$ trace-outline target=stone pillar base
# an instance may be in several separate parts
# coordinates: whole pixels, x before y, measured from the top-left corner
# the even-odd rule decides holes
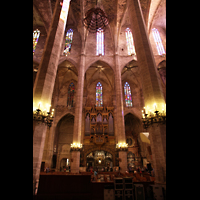
[[[119,160],[120,158],[119,163],[120,171],[121,173],[125,173],[127,170],[127,151],[119,151]]]
[[[72,151],[71,154],[71,173],[79,173],[80,159],[80,151]]]
[[[40,122],[36,124],[34,128],[33,139],[33,192],[35,192],[35,187],[36,189],[39,182],[40,171],[42,159],[44,146],[46,134],[47,126],[44,124]],[[37,191],[36,192],[37,194]]]

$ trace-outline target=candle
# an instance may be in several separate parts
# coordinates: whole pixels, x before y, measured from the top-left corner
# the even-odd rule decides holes
[[[46,103],[47,112],[50,112],[50,109],[51,105],[47,104]]]
[[[156,111],[157,110],[157,106],[155,102],[154,104],[154,110]]]

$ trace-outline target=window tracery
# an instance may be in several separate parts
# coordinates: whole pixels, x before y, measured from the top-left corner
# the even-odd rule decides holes
[[[36,47],[40,34],[40,30],[36,29],[33,33],[33,56],[36,48]]]
[[[67,32],[65,40],[65,46],[64,50],[63,55],[67,55],[65,56],[70,55],[71,51],[71,48],[73,36],[73,30],[71,29],[70,28]]]
[[[68,91],[67,106],[69,107],[73,107],[74,99],[74,92],[75,88],[73,83],[74,82],[70,83],[68,90]]]
[[[102,107],[103,104],[102,99],[102,85],[99,81],[96,86],[96,106],[98,107]]]
[[[157,50],[159,55],[165,55],[165,51],[161,40],[160,35],[157,29],[155,28],[153,28],[152,31],[154,40],[156,44]]]
[[[131,91],[130,86],[127,81],[126,83],[125,81],[124,87],[124,91],[125,99],[126,107],[132,107],[132,102]]]
[[[126,44],[127,42],[128,55],[132,55],[136,54],[134,45],[132,33],[130,29],[131,28],[126,28]]]
[[[104,55],[104,34],[103,29],[99,28],[97,31],[96,36],[96,55]]]

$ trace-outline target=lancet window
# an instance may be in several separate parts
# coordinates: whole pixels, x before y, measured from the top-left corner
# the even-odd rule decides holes
[[[103,29],[99,28],[97,31],[96,36],[96,55],[104,55],[104,34]]]
[[[96,106],[98,107],[102,107],[103,106],[102,95],[102,85],[99,81],[96,86]]]
[[[33,33],[33,56],[36,48],[36,47],[40,34],[40,30],[36,29]]]
[[[159,55],[165,55],[165,51],[161,40],[160,35],[157,29],[155,28],[153,28],[152,31],[154,40],[156,44],[157,50]]]
[[[131,28],[126,28],[126,33],[125,31],[126,35],[126,40],[128,52],[128,55],[131,55],[136,54],[134,45],[132,33],[130,29]]]
[[[124,91],[125,99],[126,107],[132,107],[132,102],[131,91],[130,86],[127,81],[126,83],[125,81],[124,87]]]
[[[66,34],[65,42],[65,46],[63,54],[67,56],[68,54],[69,56],[71,52],[71,48],[73,36],[73,30],[71,29],[69,29]]]
[[[73,107],[74,99],[74,92],[75,88],[73,83],[70,83],[68,90],[67,107],[68,106],[69,107]]]

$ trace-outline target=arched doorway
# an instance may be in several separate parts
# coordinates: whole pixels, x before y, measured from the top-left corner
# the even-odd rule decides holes
[[[102,150],[95,150],[97,151],[93,151],[86,155],[86,162],[87,170],[90,170],[92,166],[93,169],[98,169],[98,171],[112,171],[113,167],[113,155],[110,153],[106,151]]]
[[[127,113],[129,114],[126,114],[124,118],[125,124],[125,132],[127,140],[127,143],[129,144],[129,148],[130,147],[134,146],[134,143],[136,146],[138,136],[141,131],[141,122],[136,116],[131,113]],[[131,139],[133,140],[130,140]]]
[[[126,141],[128,144],[127,163],[127,169],[128,167],[129,171],[133,171],[137,168],[142,166],[141,147],[141,146],[138,141],[138,137],[140,132],[141,132],[141,122],[136,116],[131,113],[129,113],[125,115],[124,119],[125,123],[125,127]]]
[[[60,162],[60,171],[64,171],[69,172],[69,171],[70,167],[69,169],[70,163],[70,159],[68,158],[63,158]]]
[[[56,129],[55,137],[54,142],[54,149],[53,156],[56,157],[56,167],[54,164],[54,166],[56,169],[56,171],[64,171],[64,170],[67,166],[67,162],[70,167],[70,162],[69,162],[71,158],[70,150],[70,146],[73,140],[73,134],[74,120],[74,116],[68,113],[68,114],[62,117],[58,123]]]

